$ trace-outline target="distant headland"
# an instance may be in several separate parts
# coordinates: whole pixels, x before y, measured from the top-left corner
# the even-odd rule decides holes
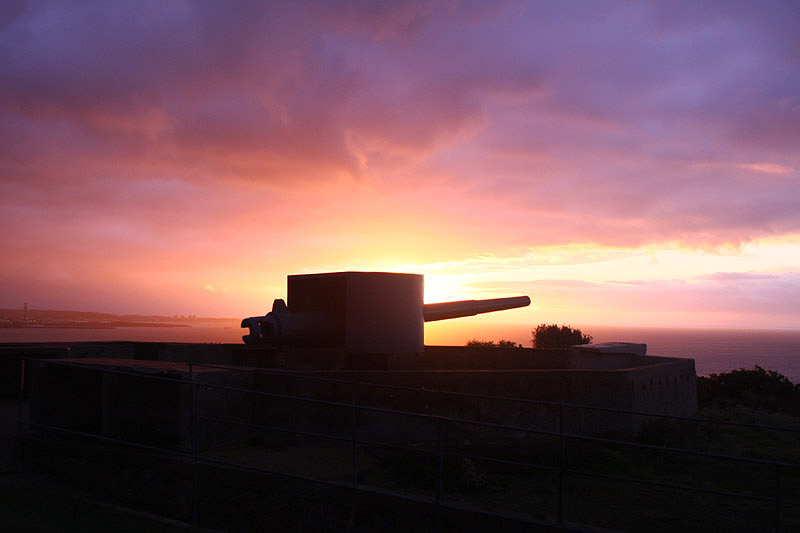
[[[120,315],[96,312],[64,310],[39,310],[27,309],[0,309],[0,328],[56,328],[79,329],[113,329],[123,327],[162,327],[166,328],[191,327],[193,322],[213,323],[218,322],[222,323],[231,322],[231,318],[204,318],[193,315],[176,315],[172,316],[146,315]]]

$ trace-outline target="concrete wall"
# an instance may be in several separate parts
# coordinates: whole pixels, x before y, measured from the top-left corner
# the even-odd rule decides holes
[[[657,358],[664,360],[656,364],[638,367],[627,372],[628,376],[632,399],[632,409],[636,411],[683,416],[694,416],[697,412],[697,378],[693,359],[665,358]]]
[[[657,364],[661,358],[612,353],[590,353],[566,350],[536,350],[529,348],[501,348],[427,346],[423,353],[375,354],[348,353],[344,350],[308,347],[279,350],[273,347],[235,344],[168,343],[156,342],[77,342],[73,343],[38,343],[11,345],[0,345],[0,352],[6,357],[26,356],[48,358],[109,358],[185,362],[254,367],[311,370],[473,370],[556,369],[612,370]]]
[[[251,431],[233,424],[216,422],[211,419],[216,418],[253,423],[253,395],[202,385],[215,385],[248,390],[253,389],[253,374],[248,371],[195,367],[190,374],[187,365],[182,363],[89,358],[85,359],[63,359],[69,366],[36,361],[30,363],[30,418],[32,422],[69,430],[81,431],[153,446],[191,451],[195,435],[194,416],[206,417],[199,421],[197,435],[200,450],[242,440],[252,435]],[[193,392],[192,378],[196,384]]]
[[[606,433],[636,434],[642,418],[624,413],[607,412],[595,408],[688,416],[696,413],[697,405],[692,361],[676,360],[658,364],[611,371],[597,370],[504,370],[332,371],[306,373],[302,375],[381,385],[408,387],[412,390],[333,384],[283,376],[257,375],[256,386],[265,390],[279,390],[288,394],[346,402],[355,391],[357,404],[553,431],[558,431],[563,416],[564,430],[571,433],[596,435]],[[566,403],[572,406],[542,405],[519,400]],[[492,396],[488,398],[442,394],[436,391]]]
[[[180,361],[222,364],[249,362],[245,367],[222,369],[195,367],[195,380],[349,404],[354,391],[360,405],[557,431],[562,419],[565,431],[583,434],[636,433],[643,418],[626,414],[610,413],[587,407],[692,416],[697,410],[696,379],[693,360],[624,354],[464,347],[427,347],[425,353],[375,356],[314,349],[282,352],[269,348],[238,345],[144,343],[74,343],[67,354],[120,354],[130,359],[72,359],[88,364],[86,369],[33,366],[32,382],[38,387],[31,409],[33,421],[66,423],[70,428],[95,428],[110,436],[135,436],[156,444],[171,443],[185,448],[192,432],[191,387],[145,381],[153,373],[187,380],[186,368]],[[264,399],[250,393],[203,388],[199,395],[200,416],[231,419],[246,424],[272,424],[309,432],[328,430],[346,435],[353,421],[350,409],[289,399]],[[254,434],[243,426],[204,421],[201,447],[210,447]],[[360,413],[364,428],[372,426],[374,433],[414,435],[418,421],[406,416],[403,424],[384,415]],[[407,387],[414,390],[397,390],[307,380],[302,376],[330,378],[350,382]],[[142,377],[98,373],[95,368],[105,365],[143,373]],[[574,407],[533,405],[523,400],[567,403]],[[249,371],[249,366],[282,370],[275,375]],[[443,394],[437,391],[498,397],[493,399]]]
[[[26,376],[30,399],[30,422],[54,426],[77,431],[98,432],[102,427],[102,374],[98,372],[91,372],[86,369],[48,364],[43,361],[28,361],[26,365]]]

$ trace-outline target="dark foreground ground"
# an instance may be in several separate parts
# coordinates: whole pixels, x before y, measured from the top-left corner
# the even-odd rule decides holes
[[[32,472],[19,472],[14,443],[17,433],[19,406],[17,398],[0,398],[0,514],[3,530],[11,532],[51,532],[55,531],[70,532],[136,532],[171,533],[191,530],[187,525],[106,503],[49,478]],[[22,416],[27,418],[27,402],[23,402]]]
[[[744,423],[751,426],[727,427],[687,421],[665,420],[646,426],[634,441],[639,448],[614,443],[571,441],[567,449],[565,504],[569,517],[596,530],[653,531],[704,531],[710,529],[738,531],[773,531],[777,522],[781,530],[800,531],[800,418],[780,412],[789,408],[781,405],[783,381],[760,370],[744,375],[735,374],[710,384],[723,385],[734,378],[747,380],[732,389],[748,392],[742,399],[727,390],[712,392],[726,401],[709,400],[700,417]],[[187,513],[150,515],[107,503],[113,501],[141,509],[129,499],[113,499],[110,490],[89,493],[78,489],[77,477],[102,480],[109,465],[124,473],[126,494],[134,487],[172,511],[181,500],[167,477],[167,463],[142,464],[137,458],[101,443],[89,445],[66,437],[53,440],[26,436],[24,449],[34,460],[20,473],[15,448],[18,414],[27,417],[27,401],[19,410],[17,397],[0,398],[0,514],[3,531],[180,531],[190,529],[189,524],[162,518],[175,515],[186,521]],[[530,475],[511,467],[457,458],[456,470],[444,465],[447,502],[469,509],[513,513],[516,507],[552,525],[555,503],[553,474]],[[209,470],[200,474],[225,486],[228,493],[205,491],[200,523],[232,532],[264,529],[242,526],[268,511],[265,502],[279,502],[292,492],[289,481]],[[250,441],[235,449],[221,448],[207,455],[211,459],[232,459],[218,454],[233,453],[237,463],[271,464],[271,470],[305,476],[313,474],[335,481],[347,479],[350,456],[340,457],[327,448]],[[430,495],[433,465],[412,460],[411,455],[358,457],[359,470],[364,486],[387,487],[408,499]],[[349,527],[351,502],[373,509],[373,502],[384,506],[384,526],[398,524],[389,512],[418,509],[395,499],[350,495],[333,487],[314,489],[307,484],[294,488],[305,503],[323,503],[319,508],[304,507],[307,516],[342,518],[339,531],[413,530],[409,528]],[[668,447],[745,459],[732,462],[708,457],[668,453]],[[620,476],[668,483],[657,488],[621,481]],[[770,386],[764,400],[754,401],[755,384],[766,379]],[[64,484],[32,472],[35,462],[43,473],[60,471]],[[538,454],[531,447],[526,448],[537,462],[545,462],[551,449],[543,447]],[[185,465],[171,466],[179,480],[187,481]],[[685,493],[680,487],[700,485],[708,492]],[[740,493],[751,498],[719,496],[707,491]],[[776,513],[771,497],[779,493],[784,503]],[[296,526],[296,512],[282,524]],[[769,430],[751,425],[783,427],[788,431]],[[242,508],[241,516],[232,516],[229,509]],[[300,507],[291,500],[284,508],[294,510]],[[774,460],[787,466],[776,472]],[[142,489],[142,481],[150,480],[150,488]],[[289,527],[299,532],[318,529]],[[510,530],[494,523],[491,529]],[[91,471],[81,466],[96,463]],[[370,520],[381,518],[371,511]],[[574,523],[572,529],[587,529]]]
[[[719,530],[742,531],[774,531],[774,515],[762,505],[734,498],[717,498],[707,494],[688,495],[666,488],[649,490],[644,487],[579,476],[571,481],[567,494],[572,515],[585,525],[572,524],[566,530],[615,531],[705,531],[709,524],[726,524]],[[29,470],[19,475],[13,443],[17,422],[17,400],[0,401],[0,445],[2,470],[0,474],[0,514],[3,518],[3,531],[190,531],[190,524],[135,511],[100,500],[104,496],[76,489],[75,483],[63,484]],[[707,450],[724,451],[800,463],[798,438],[790,435],[781,438],[758,431],[723,431],[698,433],[667,422],[652,427],[639,438],[654,445],[683,443],[682,447],[691,447],[689,440]],[[569,454],[579,461],[593,464],[579,465],[582,470],[601,469],[610,475],[631,474],[642,477],[670,472],[681,485],[694,483],[706,466],[705,461],[663,458],[655,449],[635,451],[618,449],[598,450],[593,448]],[[475,464],[483,480],[480,501],[493,498],[507,506],[539,498],[550,507],[552,503],[542,493],[553,481],[530,485],[528,477],[507,469],[500,472]],[[402,461],[396,464],[365,464],[365,482],[379,486],[390,480],[396,489],[411,496],[422,489],[419,479],[427,479],[425,471],[415,470],[411,462]],[[793,530],[800,525],[797,509],[798,480],[795,472],[785,471],[782,490],[785,503],[782,530]],[[714,490],[739,485],[742,466],[710,469],[703,483]],[[773,477],[758,466],[747,483],[736,490],[769,496]],[[257,495],[270,482],[261,478],[249,480],[236,477],[234,504]],[[753,423],[751,416],[785,427],[798,424],[791,419],[766,417],[763,412],[736,408],[735,413]],[[477,492],[466,486],[451,492],[452,502],[459,500],[468,507],[480,506]],[[245,517],[227,517],[219,524],[210,524],[225,531],[263,530],[259,527],[244,527]],[[288,450],[267,450],[272,455],[280,455],[286,469],[291,462]],[[339,477],[334,458],[325,456],[329,476]],[[294,466],[319,469],[312,457],[306,456],[305,462]],[[533,528],[512,528],[508,531],[556,530],[555,527]],[[325,517],[337,511],[333,508],[316,510]],[[685,502],[675,514],[675,498]],[[732,412],[717,412],[717,416],[728,418]],[[237,456],[240,462],[247,458],[240,450]],[[293,528],[299,532],[317,529]],[[367,527],[353,530],[378,531]],[[264,512],[263,506],[250,511]],[[384,479],[368,479],[382,474]],[[204,506],[203,514],[213,512]],[[631,515],[628,520],[620,519],[627,514]]]

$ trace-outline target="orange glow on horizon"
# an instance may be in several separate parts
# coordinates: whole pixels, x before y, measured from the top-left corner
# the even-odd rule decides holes
[[[677,5],[615,3],[605,8],[562,2],[541,10],[532,3],[388,2],[379,9],[357,2],[342,11],[316,3],[154,3],[145,11],[133,4],[33,2],[4,11],[0,72],[0,308],[30,303],[35,308],[236,318],[264,313],[276,298],[285,298],[287,274],[352,270],[423,273],[427,302],[529,295],[532,307],[429,328],[434,339],[460,328],[548,322],[593,324],[795,327],[800,323],[800,225],[797,65],[785,60],[797,30],[759,3],[738,3],[732,9],[688,11]]]

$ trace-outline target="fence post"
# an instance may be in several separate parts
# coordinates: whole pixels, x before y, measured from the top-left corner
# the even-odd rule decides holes
[[[564,407],[563,403],[559,403],[559,423],[558,428],[560,445],[558,479],[558,500],[557,519],[558,523],[563,523],[563,503],[564,481],[565,453],[564,420]]]
[[[776,463],[776,486],[775,509],[775,530],[776,532],[780,531],[781,519],[782,495],[782,471],[780,463]]]
[[[358,486],[358,481],[357,442],[357,416],[356,393],[355,387],[351,394],[351,419],[352,441],[352,464],[353,486]]]
[[[441,525],[441,504],[443,488],[443,462],[444,458],[443,447],[443,436],[444,428],[443,421],[440,417],[438,420],[437,433],[437,463],[436,486],[435,501],[436,527],[436,531],[440,531]]]
[[[198,424],[199,420],[198,411],[198,406],[197,389],[194,377],[192,364],[188,363],[191,390],[192,412],[192,438],[193,469],[192,504],[192,515],[191,519],[193,528],[197,528],[198,519],[199,477],[199,463],[198,459],[199,453],[199,444],[198,440],[199,432]]]
[[[22,469],[22,434],[23,420],[22,413],[23,409],[24,391],[25,357],[20,357],[20,379],[17,412],[17,423],[15,445],[15,451],[17,466],[16,483],[18,487],[21,481]]]

